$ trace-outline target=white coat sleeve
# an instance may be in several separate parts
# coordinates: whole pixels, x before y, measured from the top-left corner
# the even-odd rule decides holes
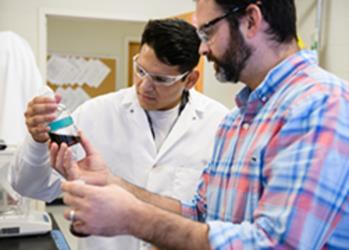
[[[9,174],[12,186],[20,195],[29,197],[46,201],[50,201],[58,197],[61,192],[60,186],[62,177],[57,172],[53,170],[50,163],[48,147],[46,143],[37,143],[28,135],[25,140],[16,153],[11,163]]]
[[[24,114],[27,104],[38,92],[43,83],[40,73],[38,69],[34,55],[28,43],[20,36],[12,32],[0,32],[0,116],[0,138],[5,140],[8,145],[18,145],[24,140],[26,133]]]

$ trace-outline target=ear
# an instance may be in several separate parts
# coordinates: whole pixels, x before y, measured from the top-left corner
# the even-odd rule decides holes
[[[188,90],[192,88],[196,83],[199,78],[200,74],[198,70],[194,70],[186,77],[185,82],[186,80],[185,88]]]
[[[262,27],[263,17],[261,10],[256,4],[250,4],[246,9],[246,14],[241,21],[243,25],[240,25],[247,38],[251,39],[255,37],[258,33],[262,31]]]

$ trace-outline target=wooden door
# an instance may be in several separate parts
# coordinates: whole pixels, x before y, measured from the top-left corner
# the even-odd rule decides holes
[[[140,46],[140,42],[129,42],[128,47],[128,87],[132,86],[133,84],[133,58],[138,52],[139,54]]]

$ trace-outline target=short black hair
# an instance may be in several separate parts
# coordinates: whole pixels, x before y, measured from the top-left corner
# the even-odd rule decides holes
[[[193,70],[199,62],[199,52],[200,40],[197,34],[194,26],[183,20],[172,18],[166,19],[150,20],[146,25],[143,32],[141,42],[141,47],[145,44],[152,48],[160,61],[171,66],[178,66],[180,72],[182,73]]]
[[[247,7],[249,4],[254,3],[258,4],[265,20],[269,25],[268,34],[271,35],[272,39],[280,43],[289,42],[296,38],[297,41],[296,16],[296,9],[294,0],[215,0],[216,4],[225,12],[227,12],[237,6],[242,7]],[[234,15],[232,15],[227,19],[234,23],[231,25],[236,28],[236,16],[234,21]],[[242,8],[238,13],[238,17],[244,15],[246,8]]]

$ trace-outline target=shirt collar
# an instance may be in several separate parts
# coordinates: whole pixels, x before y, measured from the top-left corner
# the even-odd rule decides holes
[[[191,111],[197,113],[195,114],[201,115],[205,110],[206,106],[206,102],[199,98],[199,94],[193,89],[189,89],[189,100],[186,106],[190,107],[193,111]],[[136,106],[140,108],[141,108],[137,98],[136,90],[135,86],[132,86],[133,91],[128,92],[128,93],[125,97],[122,102],[123,106],[127,107]]]
[[[257,101],[263,104],[284,84],[288,82],[286,80],[289,76],[293,75],[302,69],[307,65],[312,64],[317,64],[317,55],[315,51],[306,50],[302,50],[289,57],[284,60],[272,69],[269,72],[265,78],[257,88],[253,92],[247,87],[243,88],[236,97],[235,101],[238,107],[241,108],[247,105],[247,103],[253,101],[253,102]]]

